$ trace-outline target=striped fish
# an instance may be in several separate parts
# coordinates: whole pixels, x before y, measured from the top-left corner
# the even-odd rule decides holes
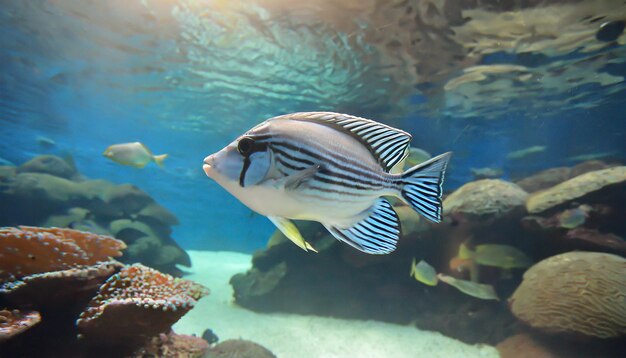
[[[205,173],[251,209],[267,217],[291,240],[305,250],[315,250],[301,235],[291,219],[317,221],[324,225],[334,237],[361,251],[372,254],[387,254],[394,250],[400,235],[400,220],[386,197],[397,197],[432,222],[441,222],[441,198],[443,177],[450,155],[449,151],[397,174],[394,168],[402,163],[408,153],[411,135],[403,131],[368,119],[332,112],[305,112],[284,115],[268,119],[247,132],[220,151],[205,158],[203,168]]]

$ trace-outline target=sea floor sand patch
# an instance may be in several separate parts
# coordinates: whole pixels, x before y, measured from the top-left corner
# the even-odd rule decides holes
[[[201,335],[206,328],[212,329],[221,340],[240,338],[256,342],[268,348],[279,358],[341,358],[345,357],[376,358],[392,357],[396,358],[433,357],[500,357],[494,347],[483,345],[469,345],[435,332],[419,330],[413,327],[374,321],[367,321],[289,314],[260,314],[240,307],[233,303],[232,288],[228,282],[234,274],[245,271],[251,267],[251,255],[229,252],[189,251],[193,266],[193,272],[185,277],[207,286],[211,292],[209,296],[201,299],[197,306],[179,321],[174,327],[177,333]]]

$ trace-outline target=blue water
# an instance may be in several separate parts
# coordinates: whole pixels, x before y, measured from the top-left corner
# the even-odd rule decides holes
[[[514,48],[491,52],[472,65],[505,64],[527,66],[531,81],[512,80],[511,91],[500,90],[467,100],[475,104],[471,109],[459,104],[464,95],[442,90],[444,84],[470,66],[455,62],[457,67],[420,84],[410,80],[409,74],[428,56],[428,49],[416,50],[416,63],[394,61],[395,49],[385,53],[367,30],[369,14],[345,15],[351,25],[346,27],[317,8],[304,10],[321,13],[318,18],[292,16],[262,2],[245,10],[219,2],[169,1],[114,1],[102,2],[64,1],[3,1],[0,7],[0,157],[18,165],[40,154],[72,155],[83,176],[137,185],[178,216],[180,223],[171,235],[186,249],[253,251],[262,247],[275,228],[267,219],[252,212],[204,175],[201,167],[203,158],[223,147],[249,128],[270,116],[297,111],[332,110],[379,120],[412,132],[414,145],[436,155],[445,151],[455,152],[444,188],[449,191],[472,179],[469,168],[495,167],[504,169],[504,177],[513,180],[549,167],[577,164],[567,157],[593,153],[612,153],[612,158],[626,160],[625,66],[625,45],[608,44],[586,51],[592,40],[583,41],[579,48],[530,55],[519,54]],[[142,141],[156,154],[169,153],[163,170],[152,164],[142,170],[116,164],[101,156],[104,149],[113,143]],[[612,77],[608,82],[572,78],[562,80],[557,73],[580,68]],[[517,161],[506,160],[506,153],[536,145],[547,147],[545,151]],[[44,147],[35,140],[41,136],[57,142],[52,148]],[[387,25],[378,20],[377,35],[385,37]],[[553,84],[543,86],[542,78],[553,78]],[[488,80],[499,80],[497,73]]]

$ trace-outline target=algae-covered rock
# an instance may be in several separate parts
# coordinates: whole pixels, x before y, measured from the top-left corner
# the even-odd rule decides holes
[[[204,357],[209,358],[276,358],[276,356],[270,351],[264,347],[256,343],[250,341],[239,339],[232,339],[224,341],[209,349]]]
[[[243,274],[237,274],[231,278],[230,283],[233,287],[235,292],[235,297],[238,302],[246,303],[258,296],[262,296],[274,290],[287,273],[287,264],[284,262],[281,263],[264,272],[254,268]]]
[[[154,202],[148,204],[137,213],[137,219],[149,222],[154,221],[162,223],[169,226],[178,225],[179,222],[176,216],[168,210],[162,206]]]
[[[90,215],[90,211],[87,209],[78,207],[74,207],[69,209],[66,214],[60,215],[52,215],[44,222],[42,226],[47,227],[70,227],[70,224],[76,223],[84,220]]]
[[[132,214],[138,212],[149,204],[153,203],[154,201],[149,195],[135,186],[130,184],[122,184],[109,189],[104,195],[105,202],[127,214]]]
[[[523,206],[528,194],[516,184],[497,179],[486,179],[467,183],[455,191],[446,198],[443,203],[443,207],[446,214],[457,213],[473,216],[492,216],[499,217],[504,215],[519,207]]]
[[[0,193],[3,193],[10,189],[15,181],[16,172],[16,168],[12,166],[0,166]]]
[[[565,167],[558,167],[545,170],[531,176],[518,181],[515,183],[528,193],[533,193],[540,190],[546,189],[570,179],[571,175],[571,168]]]
[[[626,166],[619,166],[586,173],[576,177],[543,191],[532,194],[528,199],[526,203],[527,211],[532,214],[539,213],[558,206],[608,187],[618,184],[626,182]]]
[[[67,179],[70,179],[77,174],[76,170],[63,159],[52,155],[43,155],[34,158],[18,167],[17,172],[20,173],[43,173]]]
[[[531,267],[524,275],[523,281],[509,300],[510,307],[515,316],[532,327],[550,333],[568,333],[600,338],[612,338],[626,336],[626,259],[616,255],[591,252],[568,252],[544,260]]]
[[[111,222],[109,226],[109,231],[117,238],[126,242],[126,243],[130,243],[139,238],[145,236],[154,237],[156,238],[157,236],[150,226],[142,222],[138,221],[133,221],[129,219],[120,219]]]
[[[38,173],[21,173],[16,176],[14,185],[12,187],[12,194],[23,199],[39,203],[48,203],[66,206],[71,205],[86,200],[86,194],[76,182],[48,174]]]

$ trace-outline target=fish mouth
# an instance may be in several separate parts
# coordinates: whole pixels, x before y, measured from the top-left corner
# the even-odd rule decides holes
[[[208,177],[211,177],[213,172],[212,169],[214,169],[211,164],[212,164],[213,160],[212,156],[207,156],[204,160],[203,169],[205,173]]]

